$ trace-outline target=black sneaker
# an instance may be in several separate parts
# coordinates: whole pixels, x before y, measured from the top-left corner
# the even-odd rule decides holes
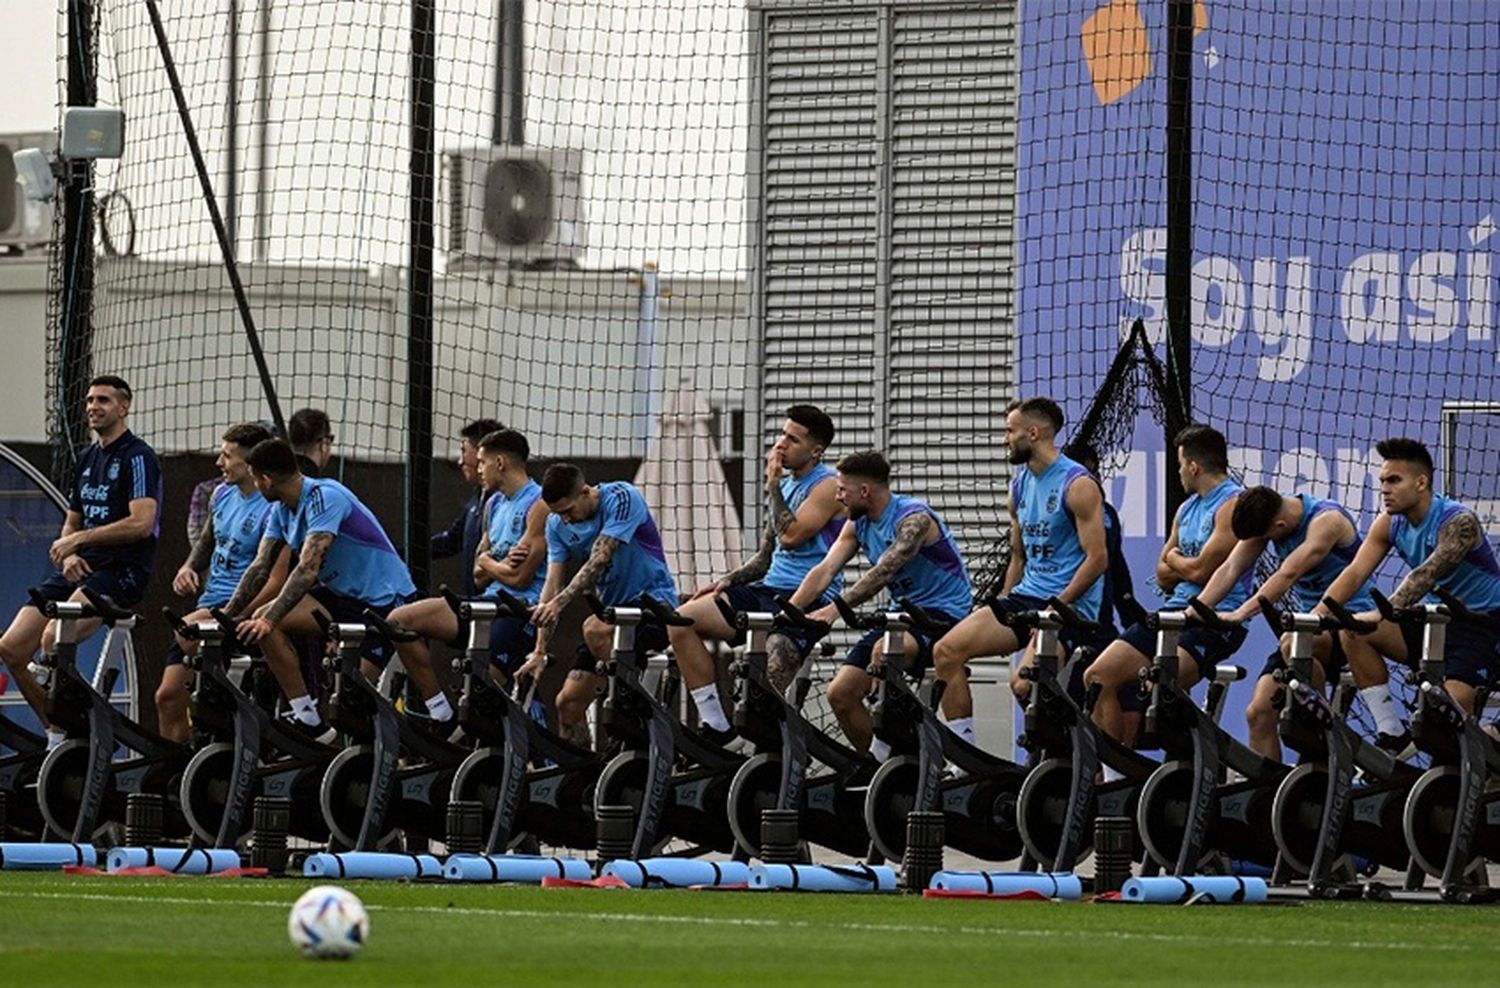
[[[289,713],[281,718],[283,726],[298,734],[307,740],[325,745],[332,744],[337,738],[337,732],[329,724],[321,720],[315,724],[308,724]]]
[[[444,742],[453,741],[460,730],[457,717],[453,716],[443,720],[437,720],[424,712],[420,713],[408,708],[403,711],[404,722],[419,734],[431,739]]]
[[[1378,732],[1375,742],[1375,746],[1399,758],[1412,745],[1412,735],[1409,729],[1403,728],[1402,733],[1394,735],[1383,732]]]
[[[738,732],[731,726],[723,730],[716,729],[702,722],[697,729],[699,735],[707,741],[720,747],[726,747],[738,737]]]

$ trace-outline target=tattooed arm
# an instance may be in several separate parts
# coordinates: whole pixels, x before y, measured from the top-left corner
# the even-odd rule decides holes
[[[756,553],[740,567],[725,576],[706,590],[718,592],[733,586],[754,582],[764,576],[769,569],[778,537],[772,527],[768,524],[761,543]]]
[[[334,534],[330,532],[312,532],[307,535],[300,552],[298,564],[288,577],[280,592],[267,608],[264,617],[273,624],[279,623],[301,600],[306,593],[316,585],[323,562],[334,538]]]
[[[182,596],[188,596],[198,593],[201,587],[201,579],[199,574],[208,568],[215,544],[215,538],[211,516],[201,528],[198,537],[192,545],[189,556],[176,573],[172,584],[174,592]]]
[[[885,587],[892,576],[914,557],[928,539],[937,533],[932,516],[924,511],[911,514],[897,525],[894,541],[881,555],[873,567],[850,588],[844,592],[843,597],[849,605],[856,607],[868,600]]]
[[[553,597],[548,597],[544,590],[543,601],[533,611],[532,621],[538,629],[550,628],[555,625],[561,614],[571,603],[585,592],[593,590],[609,566],[613,556],[623,543],[618,539],[601,534],[594,541],[589,557],[567,585]],[[552,572],[549,567],[549,583]]]
[[[1422,564],[1411,571],[1391,596],[1391,603],[1399,608],[1416,604],[1431,591],[1438,581],[1453,571],[1466,555],[1481,544],[1484,535],[1477,518],[1472,512],[1464,511],[1457,514],[1440,527],[1434,551]]]
[[[224,606],[225,613],[234,616],[240,616],[244,614],[248,605],[258,594],[269,578],[278,555],[285,543],[282,539],[271,537],[265,537],[261,541],[255,558],[245,572],[230,599]]]

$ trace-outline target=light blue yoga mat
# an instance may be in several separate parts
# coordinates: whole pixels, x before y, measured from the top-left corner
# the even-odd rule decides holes
[[[373,852],[349,852],[345,853],[319,853],[308,856],[304,863],[305,877],[365,879],[439,878],[443,876],[442,866],[436,857],[428,854],[417,855]]]
[[[619,859],[605,863],[600,875],[617,877],[636,888],[747,885],[750,880],[750,869],[746,864],[732,861],[709,861],[674,858],[651,858],[640,860]]]
[[[897,887],[897,876],[894,868],[887,866],[871,866],[857,863],[839,866],[795,865],[756,865],[751,868],[750,885],[756,889],[849,892],[895,891]]]
[[[524,855],[492,855],[454,854],[447,859],[443,868],[443,876],[451,881],[492,883],[503,882],[538,884],[547,877],[586,881],[593,877],[589,864],[584,859],[547,857]]]
[[[109,873],[128,868],[158,867],[175,873],[189,875],[203,875],[239,868],[242,860],[234,849],[197,849],[154,847],[118,847],[110,850],[106,856],[106,866]]]
[[[8,842],[0,844],[0,870],[55,870],[67,866],[77,866],[94,867],[97,862],[97,854],[94,846],[68,843],[32,843]]]
[[[1252,877],[1216,876],[1134,878],[1127,880],[1121,891],[1121,899],[1126,902],[1157,903],[1185,903],[1196,898],[1199,903],[1261,903],[1267,900],[1268,891],[1265,879]]]
[[[1011,895],[1029,892],[1035,892],[1050,898],[1075,901],[1082,897],[1082,881],[1072,873],[1023,873],[972,871],[941,871],[934,875],[928,886],[932,889],[957,892],[976,892],[998,895]]]

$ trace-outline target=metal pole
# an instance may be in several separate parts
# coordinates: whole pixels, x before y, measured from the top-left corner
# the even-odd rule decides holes
[[[225,221],[232,255],[237,254],[238,238],[237,210],[238,190],[238,153],[239,33],[239,0],[228,0],[227,26],[228,30],[227,58],[228,64],[226,95]]]
[[[92,376],[93,291],[95,282],[93,165],[91,160],[67,161],[67,181],[63,193],[62,295],[58,365],[61,380],[57,418],[65,451],[56,461],[59,481],[70,481],[78,450],[88,441],[88,430],[83,408],[88,382]],[[94,106],[96,94],[95,0],[68,0],[67,97],[68,106]]]
[[[495,77],[492,110],[492,142],[497,145],[523,146],[524,142],[524,0],[496,0],[496,15]]]
[[[268,154],[271,60],[270,48],[271,38],[271,14],[272,0],[259,0],[259,63],[257,76],[256,109],[256,175],[254,248],[253,255],[256,261],[266,261],[269,250],[269,221],[270,211],[267,178],[269,171]]]
[[[410,236],[408,270],[408,312],[407,461],[405,473],[405,553],[412,577],[418,587],[427,587],[430,568],[430,500],[433,440],[433,298],[435,234],[434,226],[436,165],[434,112],[435,96],[435,0],[412,0],[410,96]]]
[[[149,15],[202,190],[219,245],[239,313],[268,403],[272,419],[280,433],[285,435],[285,423],[244,288],[196,131],[161,18],[157,0],[146,0]]]
[[[1168,529],[1186,495],[1178,478],[1173,441],[1176,434],[1192,421],[1190,300],[1192,276],[1193,249],[1191,160],[1192,52],[1194,21],[1194,0],[1167,0],[1166,213],[1165,283],[1167,320],[1165,433],[1166,437],[1165,506]]]

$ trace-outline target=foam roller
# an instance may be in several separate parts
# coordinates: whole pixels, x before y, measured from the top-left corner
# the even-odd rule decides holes
[[[897,890],[897,876],[894,868],[887,866],[871,866],[860,863],[842,866],[793,865],[757,865],[750,869],[750,886],[755,889],[844,892],[888,892]]]
[[[1078,900],[1082,895],[1082,881],[1072,873],[1018,873],[975,871],[941,871],[933,876],[928,888],[954,892],[975,892],[996,895],[1011,895],[1034,892],[1053,899]]]
[[[744,885],[750,882],[750,868],[746,864],[732,861],[705,861],[674,858],[651,858],[640,860],[617,859],[606,863],[601,870],[601,875],[616,877],[635,888]]]
[[[593,877],[588,863],[582,859],[532,856],[528,855],[482,855],[456,854],[449,857],[443,867],[443,876],[450,881],[491,883],[504,882],[538,884],[545,878],[552,877],[586,882]]]
[[[435,856],[424,854],[419,855],[371,852],[324,853],[310,854],[303,863],[305,877],[359,879],[392,879],[439,878],[443,876],[442,866]]]
[[[97,854],[93,845],[66,843],[15,843],[0,843],[0,870],[54,870],[69,866],[95,867],[97,863]]]
[[[241,867],[241,859],[234,849],[195,849],[156,847],[117,847],[109,851],[106,856],[107,870],[112,873],[128,868],[158,867],[173,873],[188,875],[211,874]]]
[[[1261,903],[1267,900],[1267,884],[1264,879],[1252,877],[1214,876],[1132,878],[1126,881],[1120,893],[1123,901],[1132,902],[1181,904],[1201,895],[1200,902],[1224,903]]]

